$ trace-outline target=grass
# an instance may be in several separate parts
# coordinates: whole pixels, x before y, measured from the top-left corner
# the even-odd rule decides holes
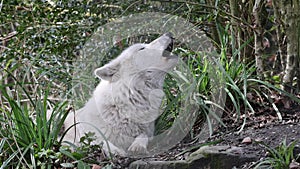
[[[286,138],[285,138],[279,146],[275,148],[273,148],[263,143],[258,143],[264,146],[269,154],[269,156],[264,159],[256,164],[254,168],[255,169],[259,169],[263,168],[268,169],[289,169],[290,164],[300,156],[294,157],[293,151],[298,141],[297,140],[292,142],[288,144],[287,145]]]
[[[217,83],[213,83],[211,79],[216,80],[216,77],[210,77],[211,73],[213,70],[209,68],[211,64],[207,57],[204,53],[197,53],[182,48],[178,48],[174,50],[180,56],[183,61],[180,63],[175,72],[173,72],[167,76],[164,86],[164,91],[166,95],[165,106],[163,109],[164,111],[161,116],[157,119],[156,124],[156,132],[159,133],[169,128],[174,122],[179,115],[190,114],[195,114],[193,115],[186,115],[186,117],[190,116],[194,122],[190,120],[190,123],[194,123],[197,117],[200,119],[207,119],[208,123],[213,120],[209,118],[217,119],[218,122],[222,123],[218,117],[220,116],[211,108],[216,107],[220,107],[217,102],[217,100],[213,100],[212,95],[219,91],[217,91],[212,88],[217,88]],[[214,128],[209,125],[209,132],[212,133]]]
[[[8,165],[12,165],[8,162],[17,159],[18,163],[14,164],[16,166],[25,166],[35,168],[42,165],[47,165],[55,163],[55,161],[60,159],[61,155],[58,150],[60,143],[57,141],[65,118],[70,109],[67,109],[68,103],[64,102],[52,105],[53,107],[51,114],[47,118],[48,104],[52,104],[48,99],[48,90],[43,93],[41,92],[37,93],[34,99],[28,93],[25,88],[22,87],[22,84],[17,84],[23,92],[19,92],[14,94],[10,93],[2,86],[1,91],[4,101],[1,111],[3,117],[4,123],[1,123],[2,127],[0,131],[3,151],[1,154],[2,159],[8,158],[6,160],[0,161],[1,167],[4,168]],[[25,103],[21,100],[28,100],[30,103]]]
[[[0,86],[1,98],[0,121],[1,119],[0,140],[0,168],[19,168],[23,167],[28,168],[50,168],[62,166],[72,168],[79,166],[87,168],[89,165],[84,161],[90,161],[90,156],[96,157],[96,150],[100,153],[101,145],[92,146],[91,144],[92,135],[86,135],[82,140],[82,145],[78,147],[74,145],[72,146],[62,146],[62,142],[64,134],[61,130],[65,119],[71,110],[69,101],[59,101],[53,102],[53,100],[49,99],[49,94],[52,88],[49,85],[46,89],[44,85],[36,84],[27,84],[21,81],[19,81],[8,71],[6,71],[8,76],[14,80],[14,83],[6,85],[4,84]],[[35,86],[36,93],[28,92],[28,85]],[[93,164],[97,164],[94,160]]]
[[[89,168],[91,164],[96,164],[100,163],[92,159],[101,155],[101,145],[91,145],[93,138],[93,133],[87,133],[81,140],[81,146],[70,145],[72,144],[62,145],[63,133],[60,132],[64,121],[67,115],[71,110],[68,102],[54,103],[48,100],[48,91],[36,93],[35,98],[26,97],[30,103],[24,103],[20,101],[25,99],[20,92],[15,96],[12,95],[5,90],[1,90],[2,95],[5,100],[3,107],[1,110],[1,117],[0,142],[0,168],[19,168],[23,167],[28,168],[50,168],[62,166],[62,167],[71,168],[77,167],[82,168]],[[103,154],[101,164],[104,166],[110,166],[107,163],[107,159],[103,159]],[[52,109],[50,113],[48,109],[50,103]],[[21,87],[27,97],[25,89]]]
[[[265,97],[275,109],[276,106],[269,97],[269,93],[276,91],[287,95],[294,100],[299,101],[295,96],[288,94],[269,83],[256,78],[254,65],[241,62],[237,62],[235,56],[229,57],[226,56],[227,50],[226,43],[229,35],[224,34],[223,46],[220,54],[218,54],[217,63],[204,53],[199,53],[180,47],[176,48],[175,52],[179,54],[184,63],[185,67],[178,67],[174,74],[169,74],[165,80],[164,89],[166,96],[163,114],[156,120],[156,134],[162,132],[171,127],[183,109],[190,110],[191,107],[186,107],[187,103],[193,106],[194,122],[207,122],[207,129],[211,135],[215,128],[216,123],[226,126],[222,121],[220,112],[224,112],[228,113],[227,115],[237,114],[237,119],[244,113],[248,111],[255,112],[252,106],[252,101],[247,98],[248,92],[253,92],[259,97]],[[9,84],[1,87],[2,99],[0,118],[2,127],[0,130],[1,137],[0,144],[0,164],[1,168],[14,166],[15,167],[25,166],[33,168],[59,166],[70,167],[87,166],[98,162],[92,159],[95,157],[95,150],[101,151],[101,146],[91,146],[92,133],[88,133],[83,139],[80,147],[74,145],[62,146],[61,141],[57,141],[60,136],[60,131],[66,115],[72,109],[68,109],[71,103],[65,102],[54,102],[49,99],[49,93],[52,92],[50,86],[47,88],[40,84],[26,84],[14,77],[14,84]],[[34,93],[28,92],[28,86],[41,87],[41,89]],[[191,138],[196,139],[200,138],[197,132],[191,132]],[[52,110],[50,117],[47,117],[47,112],[50,106]],[[40,71],[41,76],[47,74],[47,69]],[[240,132],[246,123],[245,118],[240,128]],[[19,92],[11,93],[7,88],[13,89]],[[110,166],[103,158],[104,164],[101,166]],[[18,70],[18,67],[13,67],[12,71]],[[215,95],[218,91],[224,92],[218,95]],[[280,120],[281,115],[279,111],[277,113]],[[12,73],[6,72],[13,78]],[[225,100],[218,100],[218,99],[228,98]],[[189,110],[184,113],[190,113]],[[219,78],[220,82],[216,83]],[[27,71],[31,71],[28,67]],[[204,127],[200,125],[199,128]],[[190,126],[191,129],[196,130]]]
[[[60,55],[54,56],[53,61],[42,57],[27,56],[32,59],[29,64],[22,65],[27,58],[20,61],[16,60],[12,51],[5,53],[11,57],[7,59],[1,58],[7,74],[4,78],[14,81],[1,86],[1,97],[0,120],[1,124],[0,135],[0,168],[25,166],[29,168],[47,168],[55,166],[74,167],[86,167],[94,163],[100,163],[92,159],[96,156],[95,150],[101,151],[101,146],[91,146],[92,133],[88,133],[83,139],[79,147],[74,145],[62,146],[62,139],[58,140],[63,122],[68,112],[72,111],[68,102],[54,102],[48,98],[59,89],[58,93],[64,93],[69,91],[58,87],[70,85],[68,79],[74,70]],[[253,103],[258,104],[246,96],[249,92],[260,98],[264,98],[269,106],[273,107],[280,121],[282,119],[281,114],[269,94],[275,92],[283,94],[300,103],[298,98],[282,90],[266,81],[261,81],[257,77],[254,63],[244,63],[239,58],[238,54],[241,49],[232,49],[230,45],[233,38],[229,33],[229,24],[224,28],[219,25],[218,29],[220,38],[220,52],[213,57],[204,53],[192,51],[178,45],[174,52],[181,56],[185,67],[178,67],[174,73],[167,76],[164,86],[164,91],[166,95],[163,106],[164,112],[156,121],[156,134],[163,132],[172,126],[181,113],[191,113],[194,117],[190,123],[199,122],[200,126],[188,126],[194,131],[198,128],[206,127],[211,136],[215,128],[216,123],[226,126],[222,121],[222,112],[229,116],[235,115],[238,122],[243,113],[255,113]],[[46,83],[55,80],[62,83],[56,83],[55,91]],[[191,139],[200,139],[199,132],[190,132]],[[246,115],[239,127],[240,131],[244,128],[246,121]],[[51,107],[51,116],[47,117],[49,107]],[[253,39],[249,39],[242,47],[246,45]],[[35,53],[43,53],[45,48]],[[112,51],[120,52],[118,48]],[[49,77],[40,82],[43,77]],[[101,166],[111,166],[105,163]],[[205,120],[208,125],[203,126]],[[57,65],[53,66],[54,60]],[[229,57],[228,53],[233,53]],[[41,61],[42,66],[38,65]],[[124,43],[129,41],[123,40]],[[31,83],[24,83],[28,82],[35,81]]]
[[[101,146],[91,146],[92,133],[87,133],[79,147],[74,145],[62,146],[59,139],[61,127],[67,113],[71,111],[69,102],[51,100],[50,96],[64,97],[71,87],[70,79],[75,71],[72,63],[77,56],[80,50],[92,32],[105,23],[127,13],[149,11],[147,4],[130,1],[115,5],[96,5],[85,0],[81,3],[60,1],[56,9],[45,2],[36,1],[31,4],[20,2],[5,2],[1,7],[3,24],[0,29],[4,37],[9,33],[16,30],[18,33],[13,39],[5,40],[0,45],[6,49],[0,52],[0,65],[3,69],[0,74],[0,90],[0,169],[9,167],[15,168],[24,166],[28,168],[49,168],[55,166],[59,166],[84,168],[96,162],[93,158]],[[167,77],[164,86],[166,96],[163,113],[156,122],[156,132],[161,133],[172,126],[183,109],[188,110],[184,113],[188,114],[191,109],[186,103],[193,106],[193,111],[198,118],[192,119],[202,125],[204,120],[208,123],[207,129],[212,135],[216,122],[223,125],[220,111],[230,118],[234,113],[238,122],[243,114],[250,112],[255,114],[255,105],[274,107],[280,122],[282,115],[270,95],[275,92],[285,95],[295,101],[300,102],[297,97],[280,89],[277,82],[274,86],[272,81],[261,81],[257,77],[254,63],[244,63],[237,54],[254,39],[250,38],[238,49],[234,49],[235,38],[229,29],[230,25],[222,27],[218,20],[223,18],[217,18],[221,13],[216,13],[203,16],[198,16],[185,8],[181,8],[176,4],[167,3],[163,8],[178,14],[183,12],[194,18],[202,19],[211,18],[210,23],[216,21],[220,44],[216,44],[220,50],[216,58],[178,46],[175,52],[180,55],[186,66],[177,70],[174,74]],[[88,97],[79,94],[87,92],[79,87],[74,90],[80,91],[77,98],[87,99]],[[246,96],[250,93],[264,102],[258,103]],[[197,132],[191,132],[191,138],[197,139],[200,137]],[[239,127],[240,131],[244,128],[246,121],[246,115]],[[203,129],[201,125],[192,127],[192,131]],[[104,160],[103,166],[110,168],[110,164]],[[111,54],[119,53],[119,49],[112,49]],[[51,108],[51,116],[47,117],[48,108]],[[187,5],[188,9],[192,9],[193,5]],[[79,77],[77,81],[84,82]],[[222,80],[217,84],[216,79]],[[128,43],[127,39],[121,42]],[[16,22],[19,26],[14,26]]]
[[[282,114],[271,96],[275,93],[279,95],[285,95],[294,101],[300,103],[299,98],[282,90],[271,82],[260,80],[256,73],[255,62],[244,63],[238,54],[242,49],[232,49],[230,40],[234,39],[229,32],[229,24],[224,28],[219,25],[218,28],[220,39],[220,52],[213,61],[212,55],[205,55],[205,53],[195,52],[180,46],[175,49],[175,53],[179,55],[186,65],[185,70],[178,69],[180,73],[176,72],[166,78],[164,89],[166,96],[164,111],[156,122],[156,130],[157,134],[163,132],[171,126],[180,113],[180,108],[183,104],[186,98],[196,103],[198,120],[208,122],[208,127],[209,133],[212,133],[214,128],[214,121],[224,126],[226,125],[221,121],[221,116],[235,117],[238,126],[239,132],[243,130],[247,122],[247,118],[249,114],[256,114],[256,110],[261,108],[272,107],[276,113],[279,121],[282,121]],[[249,44],[254,39],[251,38],[240,46],[242,48]],[[194,89],[190,90],[182,90],[182,86],[187,85]],[[216,99],[214,93],[220,92]],[[253,95],[255,99],[248,97],[249,94]],[[197,138],[197,135],[193,135],[192,138]],[[221,81],[216,84],[216,79]],[[219,111],[225,113],[223,116]],[[228,53],[233,53],[229,57]],[[190,72],[186,73],[187,68]]]

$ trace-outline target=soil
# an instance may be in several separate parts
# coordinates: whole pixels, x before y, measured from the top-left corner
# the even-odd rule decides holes
[[[283,140],[286,140],[287,144],[294,141],[298,141],[297,146],[300,146],[300,107],[294,107],[293,111],[289,111],[283,112],[282,121],[278,121],[278,116],[274,113],[270,113],[253,117],[249,116],[249,119],[246,120],[245,128],[240,132],[238,132],[239,128],[237,128],[243,125],[239,124],[234,126],[239,126],[235,128],[233,125],[229,131],[225,132],[220,132],[212,137],[211,140],[221,139],[223,141],[218,144],[221,145],[231,145],[235,146],[244,147],[248,152],[246,153],[253,153],[258,155],[262,155],[265,153],[261,153],[262,149],[262,145],[257,144],[261,142],[269,146],[274,147],[278,146]],[[247,137],[252,140],[251,141],[242,142]]]
[[[200,142],[196,142],[180,143],[172,149],[167,152],[142,160],[184,160],[191,153],[196,150],[202,145],[211,143],[215,145],[225,145],[243,147],[244,151],[244,154],[253,154],[262,159],[268,156],[266,148],[263,144],[273,148],[278,147],[285,139],[287,145],[295,141],[296,145],[294,151],[296,156],[300,156],[300,106],[295,104],[292,109],[286,110],[280,110],[283,119],[280,121],[276,112],[271,111],[266,113],[266,111],[254,115],[250,114],[247,118],[243,129],[239,132],[238,132],[243,123],[242,121],[233,123],[234,119],[232,118],[224,117],[224,123],[231,127],[226,128],[221,127],[217,129],[214,135],[208,140]],[[116,158],[114,163],[116,168],[126,168],[133,161],[137,160],[139,159],[121,158]],[[248,169],[253,168],[253,163],[240,166],[241,169]],[[300,163],[300,157],[296,160]]]
[[[242,152],[245,154],[253,154],[262,159],[268,156],[267,150],[266,146],[273,148],[277,147],[285,141],[286,141],[286,146],[293,142],[297,142],[295,148],[295,154],[300,154],[300,123],[294,123],[288,122],[290,123],[280,123],[267,125],[263,127],[255,129],[253,128],[248,128],[239,133],[233,132],[218,136],[224,140],[216,145],[227,145],[234,146],[243,147],[244,151]],[[240,167],[244,169],[252,168],[252,164],[246,164]],[[300,118],[300,112],[299,115]]]

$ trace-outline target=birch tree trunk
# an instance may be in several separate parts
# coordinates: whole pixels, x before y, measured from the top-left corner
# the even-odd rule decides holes
[[[299,57],[299,22],[299,16],[300,18],[299,12],[300,14],[299,7],[299,0],[284,0],[281,7],[282,9],[282,16],[286,16],[285,19],[286,32],[287,42],[287,55],[286,64],[282,81],[283,89],[284,90],[291,93],[294,91],[292,91],[293,81],[294,77],[296,77],[296,73],[299,73],[299,63],[298,65]],[[295,71],[298,70],[297,72]]]
[[[258,75],[262,80],[263,76],[264,69],[263,54],[263,29],[261,23],[260,10],[263,4],[261,0],[255,0],[255,5],[254,3],[252,14],[253,12],[254,22],[254,44],[255,56],[257,72]]]

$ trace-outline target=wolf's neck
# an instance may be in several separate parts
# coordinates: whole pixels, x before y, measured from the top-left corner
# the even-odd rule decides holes
[[[162,88],[163,90],[163,81],[159,79],[149,79],[147,80],[137,80],[139,81],[133,80],[125,83],[124,81],[120,80],[120,81],[113,84],[111,84],[112,101],[117,105],[124,105],[128,104],[132,105],[136,107],[143,107],[146,109],[148,109],[152,101],[153,97],[152,97],[154,92],[160,91],[163,93]],[[163,96],[159,96],[154,99],[158,100],[157,99],[161,100]]]

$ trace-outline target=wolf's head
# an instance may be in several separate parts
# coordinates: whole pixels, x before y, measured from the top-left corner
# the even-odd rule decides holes
[[[115,82],[121,79],[124,81],[131,81],[133,77],[137,76],[144,75],[148,80],[153,79],[158,82],[163,81],[165,74],[170,70],[175,67],[178,61],[178,57],[171,53],[173,46],[173,38],[171,33],[166,33],[148,44],[136,44],[131,46],[124,51],[115,59],[102,67],[95,70],[95,74],[100,78],[107,81]]]

